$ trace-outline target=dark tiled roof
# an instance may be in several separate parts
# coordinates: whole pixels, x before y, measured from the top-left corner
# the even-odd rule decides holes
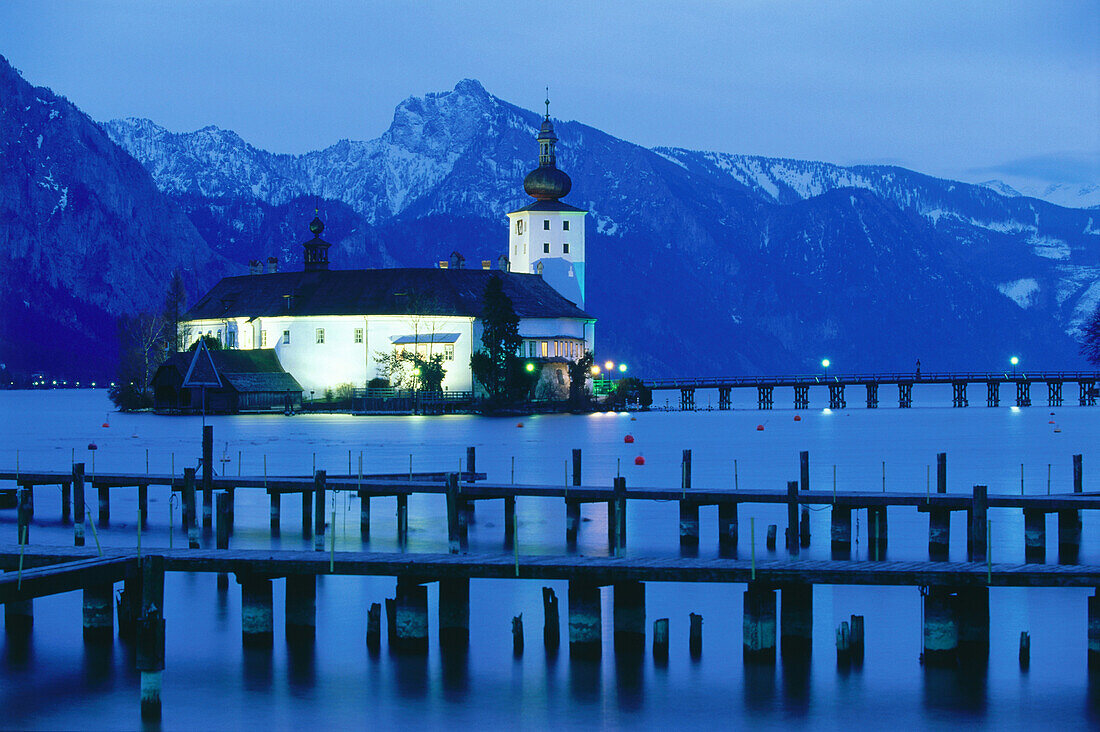
[[[232,317],[254,317],[329,315],[395,315],[422,314],[479,317],[483,309],[482,298],[489,277],[499,276],[517,314],[521,317],[573,318],[592,319],[589,315],[561,295],[537,275],[475,269],[413,269],[409,268],[275,273],[224,278],[187,313],[186,320]]]
[[[282,372],[280,373],[226,373],[222,374],[223,379],[229,383],[238,393],[265,392],[301,392],[303,387],[288,373]]]
[[[209,350],[212,361],[222,381],[230,384],[239,392],[270,391],[302,391],[302,388],[294,378],[283,369],[273,349],[256,349],[252,350]],[[166,369],[174,369],[182,376],[186,374],[194,355],[193,351],[172,355],[157,371],[153,378],[154,383]]]
[[[539,200],[509,213],[516,213],[528,211],[554,211],[577,212],[587,213],[587,210],[578,208],[557,200]]]

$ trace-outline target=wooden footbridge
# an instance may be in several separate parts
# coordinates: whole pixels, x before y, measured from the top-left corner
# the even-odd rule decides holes
[[[998,407],[1001,403],[1001,385],[1015,385],[1015,406],[1022,407],[1032,406],[1031,386],[1044,383],[1047,387],[1047,405],[1055,407],[1064,405],[1063,388],[1065,384],[1077,384],[1077,405],[1094,406],[1098,399],[1097,385],[1100,375],[1097,371],[1077,372],[942,372],[922,373],[918,372],[835,375],[824,374],[746,377],[648,379],[643,383],[652,390],[679,390],[681,410],[696,410],[695,390],[715,388],[718,392],[718,409],[730,410],[732,390],[739,388],[757,388],[757,409],[766,410],[774,408],[776,388],[791,388],[793,392],[793,409],[809,409],[809,389],[816,386],[827,387],[829,395],[828,406],[832,409],[847,408],[846,387],[864,387],[866,408],[878,408],[880,386],[897,386],[898,408],[912,408],[914,385],[952,384],[954,407],[969,407],[968,385],[985,385],[986,407]]]
[[[1048,495],[991,494],[980,484],[965,494],[947,492],[947,455],[938,455],[935,490],[900,492],[816,490],[809,484],[809,455],[801,453],[797,475],[783,490],[714,490],[692,485],[691,452],[684,451],[681,485],[658,487],[627,486],[624,477],[605,487],[581,484],[581,450],[575,450],[571,483],[559,485],[489,484],[475,469],[475,455],[468,452],[467,472],[393,476],[342,475],[218,477],[188,468],[182,475],[118,474],[86,475],[82,463],[60,472],[0,472],[0,481],[15,482],[17,543],[0,546],[0,602],[5,603],[5,628],[10,637],[32,632],[34,598],[81,589],[84,595],[83,622],[88,641],[114,634],[114,583],[125,584],[117,609],[119,635],[136,641],[143,715],[159,717],[166,623],[164,580],[166,571],[218,573],[219,587],[228,591],[228,574],[235,574],[242,594],[242,643],[269,648],[274,640],[273,580],[286,580],[285,627],[288,641],[313,638],[316,624],[316,577],[322,574],[395,576],[395,596],[385,599],[388,646],[399,652],[424,653],[430,640],[426,583],[439,582],[438,643],[446,651],[467,646],[470,626],[469,582],[488,578],[568,581],[568,642],[572,654],[598,656],[602,645],[601,587],[612,586],[615,652],[638,653],[646,644],[645,585],[651,582],[744,583],[743,644],[745,662],[774,663],[778,646],[786,660],[802,661],[811,653],[814,584],[911,586],[922,589],[924,662],[943,665],[988,656],[990,587],[1100,587],[1100,566],[1077,564],[1082,537],[1081,511],[1100,509],[1100,493],[1084,492],[1081,456],[1073,456],[1073,482]],[[448,509],[438,535],[447,537],[448,553],[338,551],[324,516],[327,492],[352,490],[361,500],[361,537],[370,538],[371,498],[396,495],[399,545],[407,538],[409,494],[443,495]],[[146,505],[141,503],[134,548],[84,546],[84,529],[92,514],[81,505],[87,482],[100,497],[99,526],[109,526],[109,498],[112,490],[167,486],[182,493],[188,548],[140,547]],[[263,490],[271,497],[271,533],[280,531],[279,501],[286,492],[302,494],[303,534],[314,538],[314,551],[231,548],[234,491]],[[637,556],[626,553],[628,504],[640,500],[676,503],[679,513],[680,556]],[[535,498],[563,500],[566,520],[563,552],[548,556],[522,555],[516,542],[516,501]],[[62,519],[73,522],[75,548],[34,544],[32,491],[44,485],[61,485],[77,506],[62,502]],[[887,508],[907,508],[929,514],[928,561],[899,562],[887,559]],[[1023,510],[1025,564],[992,561],[986,512],[992,507]],[[468,517],[477,502],[502,500],[504,553],[467,553]],[[580,556],[575,552],[584,504],[607,505],[608,557]],[[738,516],[742,502],[785,505],[787,516],[781,555],[775,555],[778,526],[768,526],[763,554],[753,518],[744,532]],[[803,559],[800,551],[811,543],[808,508],[812,505],[830,509],[830,559]],[[718,558],[698,558],[700,507],[715,505],[718,511]],[[206,547],[196,527],[199,490],[216,497],[216,540]],[[837,629],[838,658],[858,659],[862,653],[862,615]],[[551,588],[544,588],[544,643],[553,650],[560,641],[559,601]],[[951,514],[965,511],[967,562],[947,562]],[[1087,601],[1089,664],[1100,666],[1100,590]],[[852,561],[852,511],[867,511],[868,560]],[[364,609],[368,648],[375,652],[381,645],[381,602]],[[668,618],[653,622],[653,652],[660,661],[668,652]],[[1057,514],[1057,563],[1047,563],[1046,516]],[[702,646],[702,626],[693,615],[690,644],[693,654]],[[522,649],[522,620],[517,618],[516,643]],[[777,615],[777,590],[783,602]]]

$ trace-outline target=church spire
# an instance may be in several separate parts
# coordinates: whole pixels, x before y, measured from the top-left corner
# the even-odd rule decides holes
[[[527,175],[524,182],[525,191],[534,198],[541,200],[557,200],[568,194],[571,188],[571,181],[568,175],[557,168],[555,147],[558,140],[549,113],[549,96],[547,87],[547,96],[544,102],[546,109],[544,119],[541,124],[537,139],[539,146],[539,167]]]
[[[304,270],[308,272],[329,270],[328,248],[332,245],[319,237],[324,231],[324,224],[319,215],[319,208],[315,208],[315,216],[309,225],[310,232],[313,234],[313,238],[303,243],[304,251]]]

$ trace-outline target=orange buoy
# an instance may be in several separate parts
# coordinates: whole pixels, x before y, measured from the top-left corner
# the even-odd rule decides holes
[[[645,465],[645,458],[640,455],[635,458],[634,463],[634,464],[638,466],[642,466]]]
[[[765,429],[763,424],[758,424],[756,428],[756,431],[764,431],[764,429]]]
[[[1052,425],[1056,423],[1055,422],[1054,420],[1049,420],[1048,423]]]
[[[108,422],[104,422],[102,425],[103,428],[109,428],[110,426]]]
[[[518,428],[522,428],[524,427],[524,423],[520,422],[515,426]]]
[[[802,419],[800,415],[795,415],[793,419],[793,421],[797,421],[795,422],[801,421],[801,419]]]
[[[632,417],[631,416],[630,421],[636,421],[636,417]]]
[[[624,443],[634,443],[634,440],[635,441],[633,436],[629,434],[627,434],[624,438]]]

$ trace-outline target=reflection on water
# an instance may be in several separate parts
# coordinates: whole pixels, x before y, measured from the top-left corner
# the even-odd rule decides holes
[[[1083,729],[1100,722],[1100,672],[1085,671],[1085,590],[992,589],[989,663],[928,670],[920,666],[920,595],[914,588],[818,587],[814,594],[814,645],[810,661],[761,666],[741,662],[742,585],[647,584],[645,651],[633,657],[614,653],[611,591],[604,592],[602,658],[574,659],[568,652],[567,583],[475,579],[470,586],[470,647],[458,652],[438,646],[438,590],[429,582],[429,653],[423,657],[391,654],[383,625],[381,654],[368,651],[364,636],[367,607],[394,595],[394,578],[320,577],[317,584],[317,641],[288,644],[283,631],[285,581],[274,579],[275,640],[273,649],[241,648],[240,586],[232,575],[223,587],[213,575],[171,573],[166,581],[167,659],[163,693],[166,729],[305,728],[310,726],[500,728],[786,726],[926,727],[933,724]],[[1096,409],[1056,409],[1059,433],[1052,432],[1048,410],[930,409],[806,412],[796,424],[791,411],[710,413],[533,417],[518,431],[514,420],[326,417],[212,417],[218,450],[227,442],[230,472],[283,474],[308,472],[313,459],[332,474],[346,471],[349,453],[364,453],[364,469],[385,473],[413,469],[456,470],[467,446],[477,446],[478,467],[499,482],[519,482],[562,482],[574,447],[583,448],[583,482],[608,486],[619,471],[631,486],[679,486],[681,450],[693,449],[693,486],[731,488],[744,488],[781,487],[798,473],[798,451],[809,450],[812,485],[828,490],[836,473],[839,488],[882,488],[882,463],[887,462],[887,490],[923,490],[937,451],[949,452],[949,491],[966,493],[974,483],[988,484],[991,492],[1019,492],[1022,461],[1026,492],[1045,493],[1049,463],[1054,493],[1068,485],[1071,454],[1085,452],[1085,489],[1100,487],[1100,457],[1089,458],[1097,435]],[[35,600],[35,628],[27,638],[0,636],[0,728],[136,728],[138,682],[131,643],[83,644],[80,592]],[[153,472],[193,465],[200,448],[199,420],[112,414],[110,430],[103,428],[103,394],[0,392],[0,463],[42,469],[66,468],[72,454],[91,463],[85,446],[97,441],[97,470],[143,467],[147,449]],[[282,531],[271,537],[267,493],[237,490],[234,548],[313,548],[302,534],[300,502],[292,495],[282,500]],[[370,544],[360,542],[358,498],[345,492],[334,498],[336,550],[398,551],[395,499],[372,501]],[[677,503],[630,503],[627,557],[680,555]],[[565,510],[560,500],[520,499],[516,532],[519,555],[565,552]],[[782,559],[783,507],[741,505],[737,556],[748,558],[754,521],[757,558]],[[446,551],[445,502],[436,495],[410,498],[408,551]],[[889,553],[894,560],[927,558],[927,515],[902,508],[889,511]],[[73,528],[59,523],[59,491],[49,486],[36,491],[34,542],[71,546]],[[470,524],[469,552],[499,553],[504,546],[501,501],[486,501]],[[864,667],[837,666],[833,633],[853,612],[868,618]],[[1018,511],[992,510],[993,557],[1023,562],[1023,523]],[[104,546],[133,546],[137,496],[125,489],[112,493],[113,525],[98,532]],[[585,504],[576,552],[586,555],[607,555],[606,505]],[[169,545],[168,492],[153,486],[143,549]],[[560,599],[561,650],[545,651],[542,641],[542,586],[551,586]],[[829,558],[829,511],[810,511],[812,543],[801,558]],[[698,556],[718,557],[717,511],[701,508]],[[1086,513],[1081,562],[1100,563],[1100,520]],[[670,657],[663,663],[652,658],[652,619],[670,617]],[[706,617],[703,654],[694,660],[688,652],[689,611]],[[866,513],[854,512],[852,558],[868,558]],[[523,613],[527,630],[525,654],[513,658],[510,618]],[[1031,668],[1022,673],[1015,658],[1020,630],[1033,634]],[[955,517],[951,533],[951,559],[965,557],[965,522]],[[1,510],[0,541],[14,542],[14,511]],[[780,548],[769,553],[763,541],[769,523],[780,526]],[[170,517],[175,547],[185,543],[178,507]],[[1057,534],[1052,516],[1047,557],[1054,561]],[[213,547],[213,534],[206,529],[202,545]]]

